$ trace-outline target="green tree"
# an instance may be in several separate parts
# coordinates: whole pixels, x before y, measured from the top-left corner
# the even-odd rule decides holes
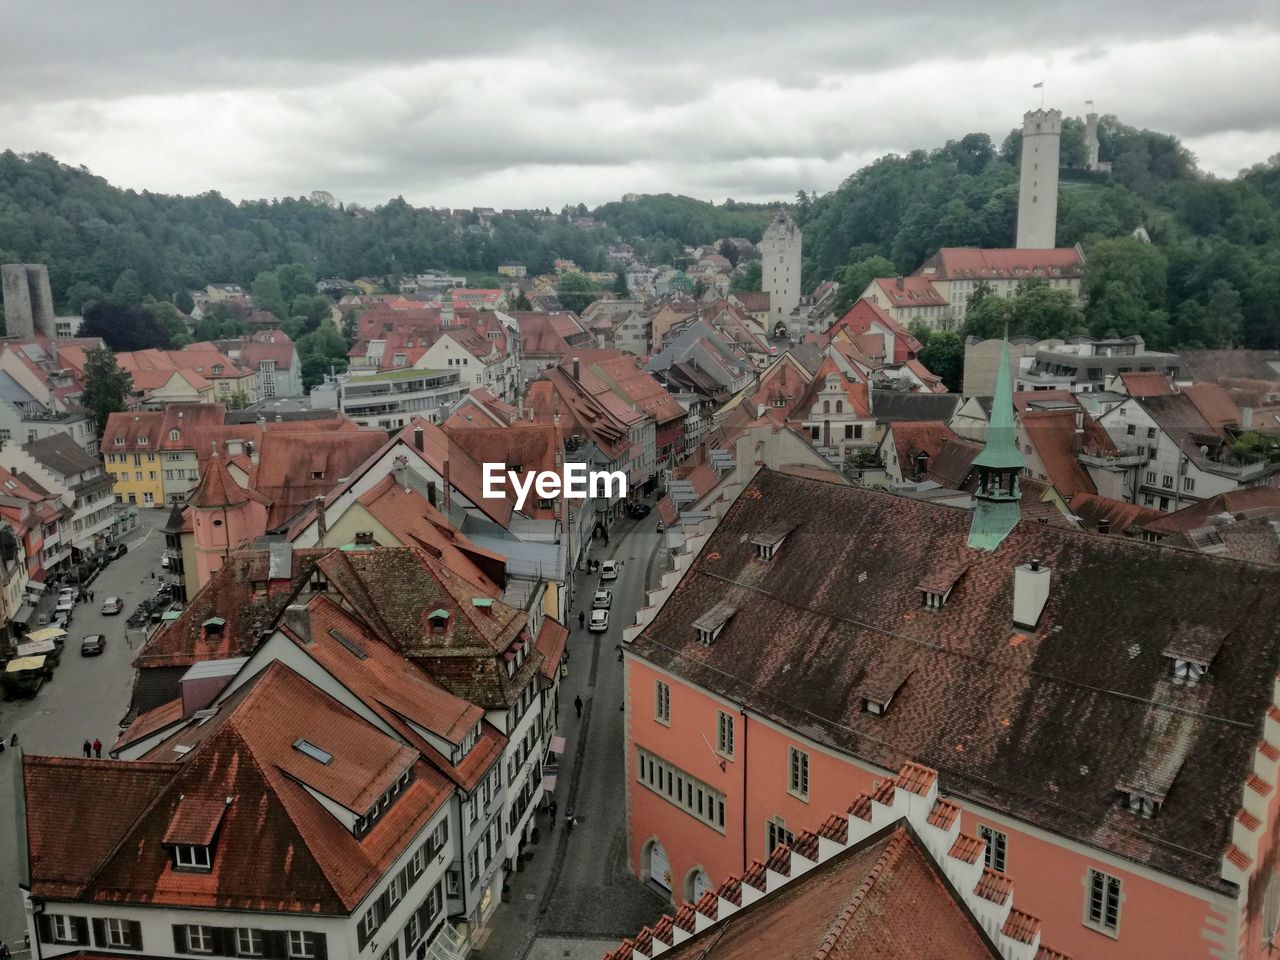
[[[92,349],[86,354],[84,390],[82,396],[83,406],[93,415],[97,434],[100,438],[104,433],[108,417],[111,413],[124,411],[131,388],[131,377],[119,367],[113,353],[104,349]]]
[[[1013,323],[1017,333],[1030,335],[1039,339],[1064,338],[1087,332],[1084,316],[1071,292],[1064,289],[1052,289],[1043,281],[1023,283],[1013,301]]]
[[[599,296],[592,281],[581,273],[569,272],[561,276],[557,285],[557,298],[564,309],[580,314]]]
[[[295,262],[283,265],[275,271],[283,302],[290,302],[298,297],[309,296],[315,293],[315,276],[312,270],[303,264]]]
[[[264,271],[257,274],[252,285],[252,295],[255,304],[258,308],[272,313],[282,320],[288,319],[289,315],[281,284],[276,274],[271,271]]]
[[[114,283],[112,290],[112,298],[121,304],[134,304],[141,303],[144,297],[144,291],[137,271],[133,269],[127,269],[121,273]]]
[[[174,295],[173,301],[176,307],[184,314],[190,315],[194,309],[194,301],[189,291],[184,287],[178,290]]]
[[[1240,435],[1232,446],[1232,451],[1236,458],[1243,463],[1251,463],[1264,461],[1275,462],[1280,461],[1280,438],[1253,431],[1249,431]]]
[[[175,305],[167,301],[155,301],[150,303],[143,304],[143,308],[157,321],[163,325],[168,333],[171,347],[179,348],[193,342],[192,338],[184,320]]]
[[[132,351],[152,348],[167,349],[173,344],[170,330],[147,309],[143,305],[120,303],[111,298],[93,303],[85,312],[80,331],[80,336],[101,338],[113,351]]]
[[[856,261],[843,268],[837,275],[840,287],[835,306],[836,313],[843,313],[862,295],[871,282],[878,277],[897,276],[897,269],[893,262],[882,256],[876,255]]]
[[[1085,313],[1090,331],[1094,336],[1143,336],[1149,348],[1159,349],[1169,345],[1169,324],[1166,310],[1168,261],[1163,252],[1155,246],[1127,236],[1099,239],[1087,244],[1088,266],[1084,289],[1087,305]]]
[[[621,299],[629,299],[631,294],[627,284],[626,275],[625,271],[620,269],[616,272],[616,276],[613,285],[613,292]]]
[[[517,291],[510,308],[515,311],[531,311],[533,308],[532,304],[522,289]]]
[[[917,357],[930,371],[939,376],[950,391],[960,392],[963,370],[964,342],[958,334],[948,331],[932,331]]]
[[[742,271],[732,274],[730,282],[730,290],[735,293],[752,292],[759,292],[762,287],[762,266],[759,260],[750,262]]]

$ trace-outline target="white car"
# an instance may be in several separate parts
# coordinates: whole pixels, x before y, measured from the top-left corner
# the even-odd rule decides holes
[[[162,556],[160,563],[162,569],[168,570],[170,566],[170,558],[167,556]]]
[[[608,610],[602,609],[593,609],[589,621],[588,628],[590,632],[604,632],[608,630],[609,614]]]
[[[606,560],[601,565],[600,579],[603,581],[617,580],[618,576],[618,562],[613,560]]]
[[[78,592],[75,588],[65,587],[59,591],[58,600],[59,605],[66,603],[75,603],[78,596]]]
[[[607,590],[597,590],[594,595],[592,605],[593,609],[604,609],[606,610],[611,608],[612,596],[611,591]]]

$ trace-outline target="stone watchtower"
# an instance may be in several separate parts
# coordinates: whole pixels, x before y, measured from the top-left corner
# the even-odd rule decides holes
[[[800,298],[802,237],[801,230],[785,210],[780,210],[764,232],[760,244],[762,259],[762,289],[770,294],[769,326],[770,331],[778,322],[788,323],[792,312],[798,306]]]
[[[47,270],[44,265],[32,264],[6,264],[0,267],[0,283],[3,291],[7,336],[27,340],[38,334],[53,340],[56,335],[53,303]]]
[[[1055,247],[1060,145],[1062,126],[1062,113],[1056,109],[1028,111],[1024,116],[1016,244],[1019,249],[1046,249]]]

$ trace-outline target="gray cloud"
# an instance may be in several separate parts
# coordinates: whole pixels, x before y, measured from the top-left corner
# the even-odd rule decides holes
[[[1280,85],[1280,4],[1232,0],[1220,3],[1078,0],[1066,17],[1060,4],[991,0],[978,16],[958,17],[953,3],[927,0],[904,11],[877,4],[817,0],[780,7],[760,0],[583,4],[566,0],[449,5],[415,2],[268,4],[246,1],[54,3],[31,4],[29,30],[0,36],[0,147],[48,151],[127,186],[185,193],[215,188],[234,198],[297,194],[323,187],[346,199],[372,204],[398,194],[417,204],[531,206],[610,200],[626,192],[668,190],[711,198],[767,199],[832,188],[859,165],[887,152],[932,147],[976,129],[1000,139],[1039,98],[1030,83],[1044,79],[1049,102],[1077,114],[1086,98],[1129,123],[1180,135],[1212,171],[1227,176],[1279,149],[1280,121],[1269,94]]]

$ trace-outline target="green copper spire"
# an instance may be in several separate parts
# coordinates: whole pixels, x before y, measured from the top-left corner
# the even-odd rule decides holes
[[[979,491],[975,494],[976,504],[968,541],[970,547],[989,551],[996,549],[1020,519],[1020,495],[1018,477],[1026,462],[1016,444],[1011,380],[1009,370],[1009,348],[1006,334],[1001,353],[986,442],[983,450],[972,463],[979,471]]]
[[[1009,371],[1009,347],[1006,335],[1002,347],[985,446],[973,462],[975,467],[1008,468],[1019,470],[1026,465],[1026,461],[1018,449],[1014,431],[1014,412],[1012,400],[1012,389]]]

